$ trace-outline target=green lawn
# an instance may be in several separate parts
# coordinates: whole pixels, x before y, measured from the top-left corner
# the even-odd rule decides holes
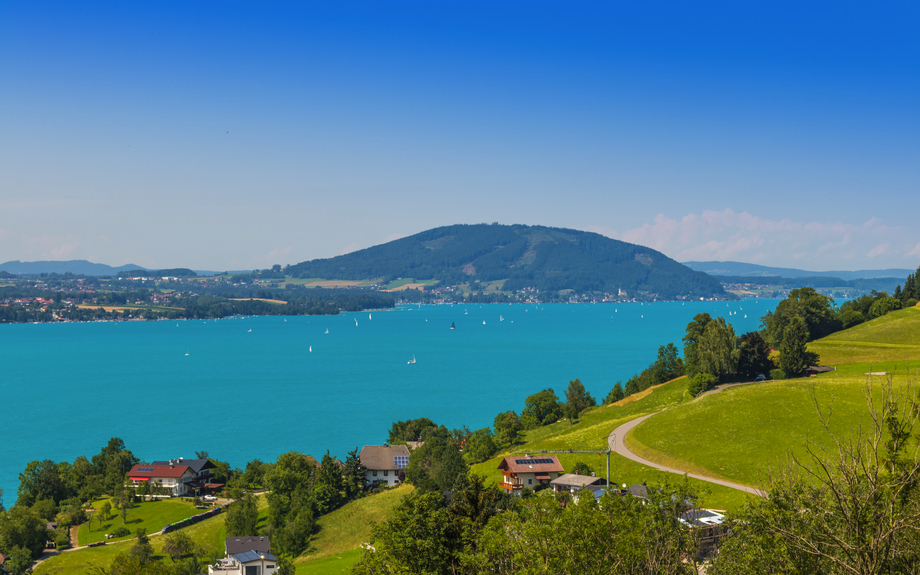
[[[404,278],[395,280],[386,285],[382,285],[380,289],[395,289],[410,284],[421,284],[424,286],[428,286],[437,284],[438,280],[431,279],[427,280],[417,280],[413,278]]]
[[[165,500],[137,503],[133,508],[128,510],[126,527],[131,531],[130,538],[138,528],[145,528],[148,534],[159,531],[167,525],[206,511],[197,509],[189,501],[181,499],[163,499]],[[93,520],[92,531],[86,523],[81,525],[78,534],[78,541],[81,546],[86,544],[105,540],[104,535],[125,524],[114,508],[109,519],[103,522],[101,527],[96,519]],[[107,499],[99,499],[92,504],[98,510]]]
[[[128,550],[133,543],[133,537],[114,542],[110,542],[101,547],[79,549],[61,554],[48,560],[36,569],[35,575],[91,574],[94,567],[107,568],[117,554]],[[225,515],[222,514],[183,529],[195,542],[211,551],[215,551],[222,556],[224,552],[225,526]],[[257,504],[259,511],[259,529],[263,528],[267,519],[268,510],[266,497],[257,497]],[[171,560],[165,557],[161,550],[164,543],[164,536],[153,536],[150,541],[158,557],[165,558],[165,564],[171,564]],[[136,529],[131,522],[132,512],[138,509],[129,510],[129,528]],[[177,503],[177,500],[165,500],[152,505],[159,505],[170,502]],[[120,517],[115,523],[121,524]],[[156,530],[161,529],[165,523]],[[152,530],[148,529],[148,535]]]
[[[302,563],[296,565],[296,573],[299,575],[338,575],[350,573],[352,568],[362,556],[362,549],[353,549],[353,550],[324,558]]]
[[[397,488],[352,501],[318,520],[318,531],[311,543],[310,549],[295,561],[298,573],[340,573],[342,568],[352,566],[360,557],[359,545],[370,540],[371,530],[375,524],[384,522],[388,518],[392,511],[406,496],[414,491],[414,486],[405,484]]]
[[[767,472],[788,459],[789,453],[802,455],[808,438],[828,446],[830,439],[823,430],[815,409],[815,399],[825,411],[834,408],[829,427],[836,433],[845,435],[867,420],[865,386],[869,372],[886,372],[893,375],[896,387],[906,383],[907,369],[911,360],[920,363],[920,309],[912,308],[890,313],[885,316],[809,344],[809,349],[820,354],[821,364],[835,366],[837,370],[812,378],[803,378],[745,386],[706,396],[656,415],[634,429],[626,440],[631,449],[646,458],[670,466],[759,486],[765,485]],[[875,377],[878,384],[885,378]]]

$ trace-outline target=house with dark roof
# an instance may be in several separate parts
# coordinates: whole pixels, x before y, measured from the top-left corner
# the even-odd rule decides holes
[[[366,477],[368,486],[393,486],[400,482],[399,475],[401,470],[408,466],[410,452],[406,445],[382,445],[374,446],[363,446],[359,454],[360,462],[367,468]]]
[[[225,545],[226,557],[219,560],[217,564],[208,566],[208,575],[271,575],[277,571],[277,557],[271,553],[270,539],[261,535],[251,537],[225,537]]]
[[[225,537],[225,554],[230,555],[247,551],[253,551],[261,553],[271,553],[271,546],[269,537],[263,536],[253,536],[251,537]]]
[[[546,485],[564,473],[564,469],[556,456],[543,454],[536,456],[505,456],[498,467],[505,479],[498,485],[508,493],[520,495],[523,488],[535,489],[541,485]]]
[[[213,482],[212,470],[217,468],[209,459],[186,460],[181,458],[164,461],[155,461],[150,464],[137,464],[127,474],[128,479],[136,488],[145,482],[152,486],[157,486],[165,490],[166,494],[174,496],[182,496],[200,494],[206,491],[211,491],[221,488],[223,484]]]

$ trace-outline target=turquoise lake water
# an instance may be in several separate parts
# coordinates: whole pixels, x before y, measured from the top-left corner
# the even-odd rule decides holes
[[[19,474],[30,460],[72,461],[78,455],[96,455],[111,437],[121,437],[134,454],[146,461],[193,456],[196,449],[240,467],[253,458],[271,462],[281,453],[295,449],[319,457],[327,450],[341,458],[354,447],[385,442],[391,422],[424,416],[452,428],[466,424],[472,429],[490,426],[497,412],[522,409],[526,396],[551,386],[561,398],[570,379],[579,378],[600,403],[618,379],[624,381],[654,361],[659,344],[680,343],[686,325],[698,312],[725,316],[739,334],[759,328],[760,317],[774,309],[779,300],[746,300],[741,302],[416,306],[335,316],[241,318],[205,321],[0,325],[0,381],[3,421],[0,445],[0,483],[6,506],[14,504]]]

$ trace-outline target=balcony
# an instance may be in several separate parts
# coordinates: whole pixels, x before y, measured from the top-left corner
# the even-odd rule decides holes
[[[500,488],[511,490],[518,490],[524,487],[523,483],[517,482],[513,483],[503,481],[499,483]]]

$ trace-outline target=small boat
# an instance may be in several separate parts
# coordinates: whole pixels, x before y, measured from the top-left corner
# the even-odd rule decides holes
[[[185,356],[189,356],[189,355],[188,351],[185,355]]]
[[[504,321],[503,315],[502,317],[500,314],[500,321]]]
[[[455,328],[455,324],[453,321],[450,327],[451,330],[454,330]]]
[[[484,319],[483,324],[484,325],[486,325],[486,321]]]
[[[328,334],[329,332],[328,327],[325,332],[325,334]]]
[[[369,313],[369,320],[373,319],[372,318],[372,314]]]
[[[468,311],[466,310],[465,309],[464,315],[468,315]]]
[[[312,352],[312,346],[309,346],[309,352],[313,353]]]
[[[414,355],[413,354],[413,359],[407,362],[409,364],[414,364],[416,363],[416,359]]]
[[[251,333],[252,332],[251,328],[250,328],[247,333]]]

